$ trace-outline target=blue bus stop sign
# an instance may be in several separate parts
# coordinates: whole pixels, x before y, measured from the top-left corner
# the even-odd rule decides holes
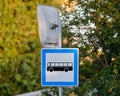
[[[42,55],[41,53],[42,58],[41,61],[42,59],[41,75],[41,82],[42,86],[78,86],[79,69],[79,52],[77,48],[53,48],[55,49],[51,48],[43,48],[42,51]]]

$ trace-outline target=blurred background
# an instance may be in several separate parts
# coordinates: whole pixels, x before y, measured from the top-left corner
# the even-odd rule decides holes
[[[79,66],[80,64],[79,79],[79,86],[77,87],[64,88],[64,96],[69,96],[69,93],[71,93],[70,96],[120,96],[120,53],[120,1],[118,0],[77,0],[79,1],[71,0],[0,0],[0,96],[11,96],[28,92],[45,89],[41,87],[41,78],[40,74],[41,64],[40,65],[41,57],[41,48],[44,48],[40,43],[38,34],[37,8],[36,10],[38,4],[42,4],[56,7],[60,12],[60,17],[62,21],[63,26],[62,35],[62,46],[69,48],[79,48],[80,55],[80,59]],[[55,87],[49,89],[51,90],[48,92],[44,92],[45,96],[51,96],[50,92],[54,92],[54,96],[58,93],[58,89]],[[95,26],[90,27],[91,23]]]

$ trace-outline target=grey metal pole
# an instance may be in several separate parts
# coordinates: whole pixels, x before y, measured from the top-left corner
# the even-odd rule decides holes
[[[61,27],[62,29],[61,24],[62,26],[60,19],[59,22],[60,23],[59,26],[60,27],[59,30],[59,46],[57,47],[62,48],[62,32]],[[59,96],[63,96],[63,88],[62,87],[58,87],[59,89]]]
[[[59,39],[58,44],[59,42],[58,47],[58,48],[62,48],[62,24],[59,18],[59,31],[58,29],[59,33]]]
[[[61,87],[59,87],[59,96],[63,96],[63,88]]]

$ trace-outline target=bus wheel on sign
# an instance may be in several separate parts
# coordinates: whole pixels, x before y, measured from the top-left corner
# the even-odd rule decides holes
[[[50,69],[49,67],[49,71],[52,72],[55,70],[51,67]]]
[[[67,68],[65,68],[64,71],[67,72],[70,70]]]

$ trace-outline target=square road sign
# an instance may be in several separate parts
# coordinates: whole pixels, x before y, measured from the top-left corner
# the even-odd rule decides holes
[[[42,83],[41,81],[42,86],[76,86],[78,85],[79,69],[79,52],[77,48],[43,48],[42,50],[42,55],[41,53],[42,60],[41,58],[42,62],[41,73],[42,73],[41,75],[41,79]]]

